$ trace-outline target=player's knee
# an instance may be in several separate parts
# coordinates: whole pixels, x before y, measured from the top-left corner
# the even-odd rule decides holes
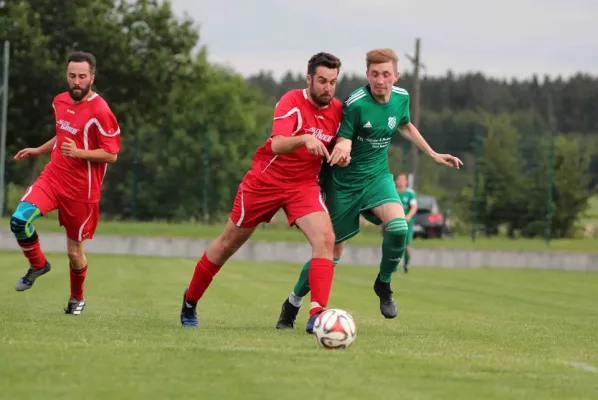
[[[331,228],[330,230],[319,231],[315,237],[310,238],[310,240],[313,245],[314,250],[318,252],[324,252],[332,254],[335,244],[335,235]]]
[[[67,255],[71,264],[75,265],[79,265],[83,263],[85,258],[84,253],[82,248],[74,246],[67,249]]]
[[[10,229],[13,234],[18,238],[24,236],[26,231],[27,221],[23,220],[17,216],[15,214],[17,213],[12,215],[10,222]]]
[[[10,229],[18,240],[27,239],[35,235],[35,231],[33,228],[32,222],[42,214],[38,208],[30,202],[21,201],[12,216],[10,222]]]
[[[330,231],[331,232],[323,231],[319,231],[316,235],[312,235],[309,239],[312,246],[312,257],[333,258],[333,252],[335,239],[334,232]]]
[[[324,232],[322,236],[322,242],[323,246],[327,249],[333,250],[335,246],[335,240],[336,238],[334,233],[331,229],[330,231]]]
[[[394,241],[405,243],[404,242],[406,239],[408,231],[408,226],[404,218],[394,218],[387,223],[385,231],[387,236]]]
[[[30,220],[24,212],[23,207],[19,206],[16,210],[11,217],[10,224],[10,229],[16,239],[20,241],[30,239],[36,235]]]

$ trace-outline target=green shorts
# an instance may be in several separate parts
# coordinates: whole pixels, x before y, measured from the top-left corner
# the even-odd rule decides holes
[[[395,203],[402,204],[395,185],[392,174],[387,174],[373,181],[362,189],[351,189],[339,188],[334,184],[329,185],[324,191],[326,204],[332,221],[336,237],[336,243],[344,242],[359,233],[360,229],[360,215],[363,215],[366,220],[377,225],[383,223],[370,210],[383,204],[390,203]]]

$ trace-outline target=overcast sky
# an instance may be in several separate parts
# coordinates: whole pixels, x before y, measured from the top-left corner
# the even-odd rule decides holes
[[[534,73],[566,76],[581,70],[598,76],[598,0],[455,0],[451,1],[435,0],[401,1],[397,0],[235,0],[171,0],[175,13],[182,16],[185,12],[195,20],[200,30],[200,42],[207,47],[210,60],[227,64],[243,75],[255,73],[262,69],[274,71],[277,76],[289,70],[304,73],[309,56],[320,51],[329,51],[341,58],[344,72],[364,73],[365,67],[364,55],[367,50],[378,47],[392,47],[400,57],[399,68],[401,72],[412,70],[404,54],[413,53],[415,38],[421,37],[422,60],[428,75],[442,75],[449,69],[459,73],[473,70],[497,77],[528,77]]]

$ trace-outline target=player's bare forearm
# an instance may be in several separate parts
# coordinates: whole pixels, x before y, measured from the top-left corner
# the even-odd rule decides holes
[[[301,136],[296,136],[292,137],[277,135],[272,138],[271,148],[273,153],[276,155],[283,154],[287,154],[292,152],[301,146],[305,145],[305,137]]]
[[[45,143],[37,148],[39,152],[40,155],[48,153],[50,153],[53,149],[56,142],[56,136],[55,136],[49,140]]]
[[[408,221],[412,219],[415,215],[417,211],[417,207],[412,207],[408,213],[407,212],[406,218]]]
[[[96,163],[112,163],[116,162],[117,158],[117,154],[113,154],[106,151],[102,149],[96,149],[92,150],[78,149],[77,154],[77,158],[84,159],[84,160]]]
[[[412,123],[408,123],[399,127],[399,131],[401,135],[411,142],[416,145],[418,149],[430,156],[434,156],[436,153],[430,146],[427,142],[423,137],[419,131]]]
[[[408,140],[416,145],[418,149],[425,153],[429,156],[438,164],[458,169],[464,164],[459,158],[449,154],[440,154],[435,152],[429,145],[418,130],[412,123],[399,126],[399,132]]]

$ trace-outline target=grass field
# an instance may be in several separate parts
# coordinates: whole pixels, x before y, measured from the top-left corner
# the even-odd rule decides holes
[[[193,270],[194,260],[123,257],[90,255],[90,268],[86,287],[88,307],[79,318],[61,314],[69,293],[66,257],[53,254],[53,271],[40,279],[30,291],[18,294],[11,287],[23,270],[22,254],[1,252],[4,267],[0,269],[0,305],[0,398],[5,399],[224,399],[410,399],[596,399],[598,392],[598,317],[596,313],[598,273],[521,270],[416,268],[409,275],[396,275],[394,289],[402,313],[394,320],[385,320],[379,315],[377,299],[371,289],[376,269],[353,266],[338,266],[330,306],[346,309],[353,314],[358,325],[358,337],[351,348],[341,353],[318,349],[312,337],[303,332],[307,309],[300,312],[298,330],[282,332],[273,329],[281,305],[299,271],[299,265],[232,263],[223,270],[200,304],[200,329],[182,329],[177,319],[183,290]]]
[[[598,196],[591,196],[588,202],[588,208],[585,213],[580,219],[580,222],[584,224],[598,224]]]
[[[554,240],[548,245],[542,239],[510,239],[503,237],[479,238],[473,243],[470,237],[460,236],[450,238],[426,240],[422,239],[415,239],[414,247],[427,248],[445,248],[491,250],[538,251],[598,252],[597,238],[578,239],[564,239]],[[108,235],[127,235],[204,238],[214,238],[222,232],[223,224],[211,225],[187,223],[135,222],[112,221],[101,221],[98,227],[97,233]],[[271,225],[258,228],[254,235],[252,240],[305,242],[305,238],[299,230],[281,225]],[[355,245],[381,245],[380,231],[370,225],[349,242]],[[46,232],[64,232],[58,225],[56,218],[41,218],[35,222],[36,229],[41,233]],[[9,227],[9,219],[5,219],[2,227]]]

